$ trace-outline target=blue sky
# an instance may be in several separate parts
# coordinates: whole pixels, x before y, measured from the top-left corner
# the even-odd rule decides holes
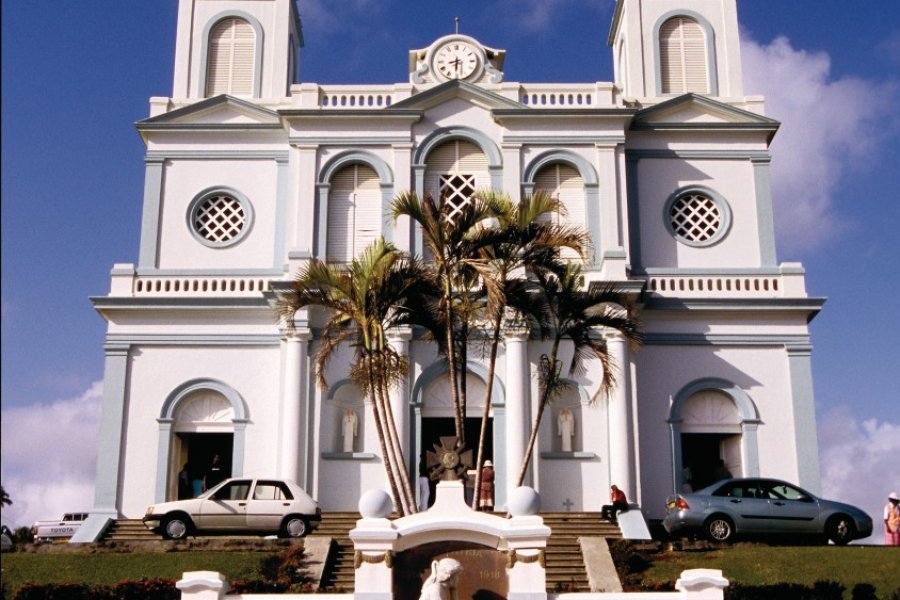
[[[2,3],[2,336],[3,484],[19,505],[11,513],[21,520],[89,506],[93,458],[89,430],[96,419],[97,381],[102,378],[104,322],[92,309],[87,297],[107,293],[112,264],[137,260],[143,181],[143,146],[132,124],[148,115],[148,97],[171,94],[177,1],[98,0],[84,3],[35,1]],[[768,113],[785,123],[773,145],[773,174],[780,261],[803,261],[810,295],[829,297],[828,304],[812,324],[813,364],[826,492],[840,493],[879,514],[883,496],[900,485],[896,456],[900,449],[900,361],[897,350],[900,241],[900,6],[894,0],[793,2],[782,0],[740,1],[746,93],[768,96]],[[613,79],[607,39],[613,0],[424,0],[300,0],[306,44],[300,59],[300,80],[322,83],[393,83],[407,80],[407,52],[453,30],[454,16],[461,17],[461,30],[490,46],[507,49],[506,79],[525,82],[583,82]],[[51,482],[25,474],[41,463],[45,479],[64,478],[72,491],[52,505],[38,498]],[[64,430],[87,446],[60,457],[46,441],[49,431],[55,439]]]

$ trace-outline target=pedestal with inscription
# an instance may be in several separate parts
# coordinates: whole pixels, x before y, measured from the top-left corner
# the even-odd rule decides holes
[[[416,600],[435,560],[452,558],[460,562],[463,568],[457,588],[458,598],[526,600],[546,600],[546,578],[544,566],[544,551],[551,532],[538,514],[540,503],[538,494],[530,488],[517,488],[508,502],[510,519],[471,510],[464,500],[464,487],[461,481],[443,481],[438,484],[435,504],[427,511],[392,521],[386,518],[390,513],[390,500],[386,493],[379,491],[367,492],[360,502],[361,519],[350,533],[356,556],[355,598],[359,600]]]

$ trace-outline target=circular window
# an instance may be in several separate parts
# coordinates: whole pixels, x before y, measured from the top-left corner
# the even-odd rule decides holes
[[[219,247],[227,246],[238,242],[247,232],[251,223],[252,211],[249,202],[232,191],[217,191],[199,196],[192,204],[189,213],[189,223],[191,231],[200,242],[208,246]]]
[[[709,191],[701,190],[690,190],[692,191],[678,193],[671,198],[667,204],[666,217],[666,225],[679,241],[692,246],[705,246],[714,244],[724,236],[730,223],[730,212],[724,200]]]

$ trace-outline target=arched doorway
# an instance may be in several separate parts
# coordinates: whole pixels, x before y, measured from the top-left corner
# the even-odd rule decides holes
[[[729,476],[738,477],[759,476],[756,430],[760,421],[754,404],[747,394],[729,382],[716,379],[707,379],[695,382],[682,389],[673,399],[669,421],[672,430],[674,487],[676,491],[700,489]]]
[[[411,442],[416,462],[410,466],[417,469],[423,465],[428,450],[434,450],[434,444],[440,444],[440,437],[455,435],[451,386],[445,362],[439,362],[428,367],[417,380],[412,393],[412,413]],[[500,482],[505,480],[505,459],[503,455],[502,433],[504,424],[503,400],[504,396],[502,386],[495,380],[485,438],[484,459],[493,461],[495,474],[495,507],[505,503],[504,487]],[[467,413],[465,424],[467,448],[471,449],[473,463],[477,458],[478,443],[486,388],[484,379],[486,371],[482,365],[470,362],[467,377]],[[467,502],[471,499],[472,488],[467,488]],[[431,500],[436,497],[432,489]],[[473,477],[468,486],[474,482]],[[495,447],[499,453],[495,455]]]
[[[159,419],[159,438],[155,501],[172,500],[189,493],[183,489],[179,490],[179,474],[188,463],[193,467],[192,477],[206,477],[217,454],[220,469],[216,469],[212,476],[219,478],[242,475],[246,425],[248,420],[246,407],[240,396],[233,388],[217,380],[203,379],[189,381],[176,388],[165,401]]]
[[[178,484],[178,475],[182,468],[186,468],[192,479],[203,479],[205,489],[232,475],[234,440],[232,421],[235,412],[225,397],[212,390],[201,390],[193,393],[181,402],[175,412],[175,417],[171,467],[174,471],[175,476],[170,478],[170,484],[167,496],[175,498],[191,497]],[[215,475],[210,470],[216,455],[220,470]]]

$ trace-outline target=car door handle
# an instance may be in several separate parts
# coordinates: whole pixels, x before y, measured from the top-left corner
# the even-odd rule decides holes
[[[287,507],[291,505],[290,504],[289,502],[285,502],[284,504],[283,502],[283,506]]]
[[[785,503],[782,501],[776,501],[772,503],[776,505],[777,506],[784,506]]]
[[[730,502],[733,503],[737,504],[742,502],[742,500],[738,499],[731,499]]]
[[[237,506],[246,506],[246,502],[241,502],[237,504],[239,505]]]

